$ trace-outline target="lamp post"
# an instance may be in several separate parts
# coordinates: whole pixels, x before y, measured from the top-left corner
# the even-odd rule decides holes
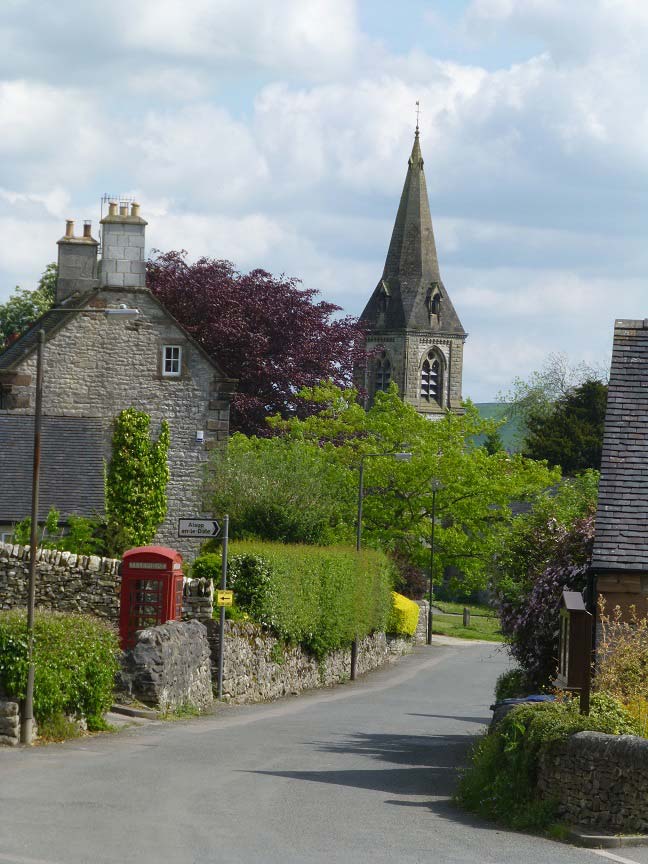
[[[362,521],[364,490],[364,460],[368,458],[387,457],[393,458],[397,461],[410,462],[413,455],[409,452],[395,452],[375,453],[370,453],[360,456],[359,469],[358,498],[357,513],[356,540],[356,551],[360,552],[361,548],[362,530]],[[350,679],[354,681],[356,677],[357,655],[357,638],[353,640],[351,647],[351,668]]]
[[[39,329],[37,337],[36,387],[34,409],[34,435],[30,545],[27,621],[27,639],[28,661],[27,680],[21,724],[21,743],[31,745],[33,738],[33,701],[35,668],[33,658],[35,603],[36,563],[38,547],[38,517],[41,450],[42,408],[44,364],[45,330]],[[62,311],[84,312],[131,317],[139,315],[139,309],[129,309],[124,303],[115,308],[93,308],[84,307],[78,308],[62,307]]]
[[[436,502],[436,496],[438,491],[442,488],[440,482],[436,479],[432,481],[432,502],[431,525],[430,548],[430,571],[429,594],[429,601],[427,635],[427,644],[432,645],[432,636],[433,614],[432,608],[433,598],[433,577],[434,567],[435,545]]]

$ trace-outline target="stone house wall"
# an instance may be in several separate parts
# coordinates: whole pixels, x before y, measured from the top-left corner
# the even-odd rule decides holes
[[[227,439],[229,424],[229,403],[234,383],[219,375],[213,365],[146,289],[102,289],[92,300],[93,306],[125,306],[138,309],[140,314],[134,318],[80,312],[62,328],[50,335],[45,346],[44,415],[100,418],[105,421],[104,458],[109,461],[111,453],[112,422],[122,409],[133,407],[151,415],[151,435],[156,438],[163,418],[169,422],[171,441],[168,458],[171,476],[167,489],[168,513],[153,542],[176,548],[185,555],[195,554],[200,541],[177,539],[177,519],[203,512],[201,493],[205,465],[209,450]],[[16,407],[10,413],[33,414],[36,356],[33,352],[15,369],[12,393]],[[162,376],[162,347],[169,344],[182,346],[182,372],[178,378]],[[204,431],[205,443],[196,442],[197,431]]]
[[[559,815],[571,824],[592,826],[617,833],[648,833],[648,740],[634,736],[618,736],[592,732],[582,732],[571,736],[542,759],[539,770],[538,787],[544,798],[558,798]]]

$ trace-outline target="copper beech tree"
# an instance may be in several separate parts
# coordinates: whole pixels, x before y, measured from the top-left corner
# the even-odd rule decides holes
[[[185,251],[158,254],[148,262],[147,283],[151,291],[222,367],[231,376],[238,379],[238,388],[232,404],[231,426],[233,430],[264,436],[271,434],[265,418],[279,413],[282,417],[305,416],[318,410],[297,396],[300,389],[328,380],[343,388],[351,385],[354,365],[364,362],[364,330],[357,320],[350,316],[334,318],[340,307],[328,302],[316,301],[317,291],[300,287],[299,280],[282,276],[276,277],[261,269],[241,274],[229,261],[204,258],[188,264]]]

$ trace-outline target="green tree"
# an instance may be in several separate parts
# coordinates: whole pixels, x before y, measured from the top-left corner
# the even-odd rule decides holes
[[[167,455],[170,442],[169,424],[163,420],[157,441],[150,441],[150,415],[132,408],[121,411],[115,421],[112,443],[112,457],[108,466],[106,481],[106,501],[107,543],[111,554],[121,554],[124,549],[144,545],[150,542],[167,512],[166,489],[169,478]]]
[[[554,402],[549,410],[530,414],[526,419],[527,429],[525,439],[524,454],[531,458],[547,460],[550,465],[560,466],[565,474],[572,476],[588,468],[598,469],[600,465],[607,398],[607,386],[597,380],[589,379],[566,393]]]
[[[349,471],[338,463],[331,453],[309,442],[285,438],[249,438],[237,432],[230,440],[227,453],[221,456],[208,484],[210,494],[215,500],[215,512],[227,512],[230,516],[232,537],[243,539],[257,538],[293,543],[326,544],[352,540],[353,500],[353,479]]]
[[[36,289],[32,290],[16,287],[13,293],[5,304],[0,304],[0,347],[5,344],[11,336],[24,332],[34,321],[51,308],[54,302],[57,273],[57,266],[54,262],[47,266],[40,279]]]
[[[449,414],[434,423],[427,420],[399,398],[394,385],[387,393],[378,393],[374,405],[367,411],[357,404],[355,391],[342,391],[328,384],[302,391],[302,397],[321,406],[318,414],[302,419],[273,419],[271,424],[278,437],[268,440],[266,452],[287,447],[287,441],[303,452],[319,453],[318,458],[345,470],[346,480],[339,478],[334,495],[328,498],[337,537],[353,534],[360,457],[369,454],[386,454],[365,460],[364,543],[404,555],[413,563],[428,568],[433,481],[441,486],[436,497],[436,537],[435,582],[450,564],[462,570],[466,592],[485,585],[496,536],[509,527],[512,517],[509,503],[534,494],[559,480],[559,473],[526,458],[501,451],[491,454],[474,444],[475,436],[493,433],[496,423],[482,419],[470,404],[463,416]],[[258,484],[248,482],[240,491],[239,507],[256,486],[275,483],[265,476],[264,461],[258,460]],[[395,461],[388,454],[405,450],[413,453],[410,463]],[[219,509],[231,502],[216,491],[215,506]],[[213,468],[217,479],[223,463],[221,456]]]

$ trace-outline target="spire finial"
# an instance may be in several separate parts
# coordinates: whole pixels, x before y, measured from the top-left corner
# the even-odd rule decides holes
[[[416,126],[415,133],[417,137],[419,134],[419,121],[420,109],[419,100],[417,100],[416,103]]]

